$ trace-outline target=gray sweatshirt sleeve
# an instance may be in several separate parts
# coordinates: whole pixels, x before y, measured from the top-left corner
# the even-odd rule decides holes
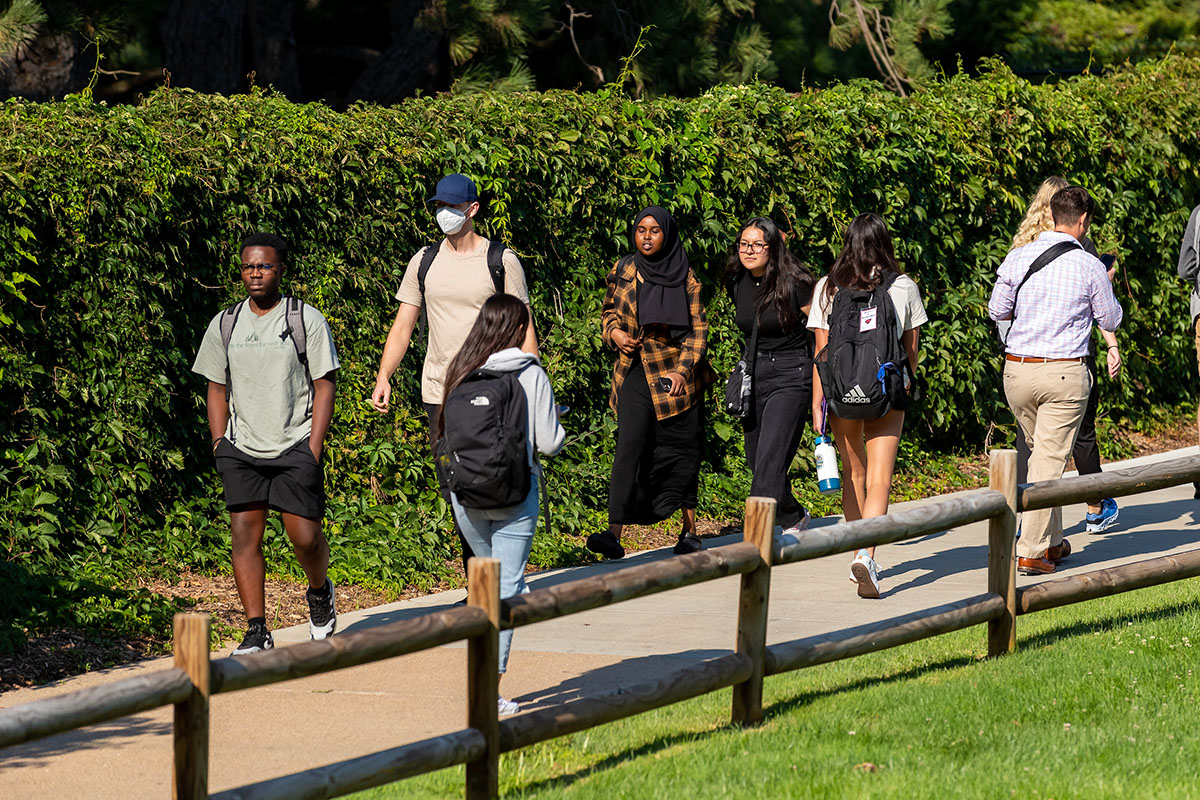
[[[522,378],[529,377],[532,391],[527,391],[530,406],[531,424],[530,431],[535,449],[543,455],[552,456],[556,454],[562,449],[565,438],[565,432],[560,423],[555,403],[554,394],[547,375],[541,367],[535,366],[526,370]]]
[[[1182,239],[1177,269],[1178,276],[1195,285],[1197,275],[1200,270],[1200,255],[1197,251],[1197,227],[1200,223],[1200,206],[1197,206],[1191,214]]]

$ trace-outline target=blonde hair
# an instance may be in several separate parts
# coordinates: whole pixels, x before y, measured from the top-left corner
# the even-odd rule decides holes
[[[1035,240],[1039,234],[1054,229],[1054,224],[1050,204],[1051,199],[1056,192],[1069,186],[1069,182],[1059,176],[1051,176],[1044,180],[1030,201],[1027,211],[1012,241],[1011,250],[1023,246]]]

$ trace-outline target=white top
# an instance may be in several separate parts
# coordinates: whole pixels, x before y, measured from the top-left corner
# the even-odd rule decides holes
[[[916,283],[905,274],[901,274],[887,291],[895,308],[898,327],[896,335],[899,339],[904,332],[920,326],[928,322],[928,317]],[[828,279],[827,275],[819,280],[814,289],[813,299],[807,325],[809,329],[829,329],[828,316],[832,307],[832,300],[825,297],[824,290]]]

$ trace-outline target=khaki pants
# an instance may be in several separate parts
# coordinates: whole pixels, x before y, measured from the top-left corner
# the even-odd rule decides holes
[[[1091,377],[1084,363],[1071,361],[1036,363],[1005,361],[1004,388],[1010,406],[1031,449],[1027,480],[1034,482],[1057,479],[1062,476],[1083,419],[1091,386]],[[1062,539],[1061,507],[1025,512],[1021,524],[1021,537],[1017,543],[1017,555],[1029,558],[1043,557],[1048,547],[1058,545]]]

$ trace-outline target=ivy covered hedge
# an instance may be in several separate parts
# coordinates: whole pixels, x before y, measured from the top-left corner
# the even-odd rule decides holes
[[[570,405],[569,446],[550,468],[556,536],[538,537],[534,560],[545,565],[579,554],[577,534],[602,523],[614,423],[604,411],[612,356],[601,347],[598,323],[606,269],[625,249],[630,216],[651,201],[674,210],[709,298],[714,362],[726,370],[739,347],[717,279],[740,219],[763,212],[794,225],[793,247],[820,273],[828,269],[849,220],[860,211],[880,211],[894,229],[901,257],[922,288],[931,318],[921,337],[927,397],[908,425],[926,448],[978,448],[996,425],[1012,427],[998,387],[999,362],[985,308],[992,278],[1034,186],[1054,172],[1091,187],[1104,214],[1094,238],[1123,257],[1117,292],[1125,307],[1125,376],[1102,386],[1102,414],[1118,421],[1188,398],[1194,369],[1184,293],[1172,270],[1188,209],[1200,199],[1200,61],[1173,58],[1104,76],[1033,87],[998,64],[978,79],[957,77],[903,100],[866,81],[793,95],[765,85],[718,88],[699,98],[633,102],[615,92],[423,98],[390,108],[358,107],[345,114],[260,93],[226,98],[165,89],[136,107],[105,107],[80,96],[55,105],[10,101],[0,106],[0,241],[0,515],[5,556],[45,568],[106,569],[114,563],[219,568],[227,564],[226,524],[209,453],[200,382],[188,367],[211,315],[239,295],[236,246],[253,229],[273,230],[295,242],[289,285],[330,319],[343,364],[327,458],[335,575],[391,582],[428,580],[451,553],[444,508],[436,494],[416,392],[419,357],[411,352],[397,376],[398,409],[379,417],[366,403],[395,304],[392,298],[408,257],[436,231],[425,202],[439,176],[454,169],[475,176],[488,202],[484,227],[511,244],[526,265],[546,366],[562,401]],[[736,514],[748,487],[737,428],[712,410],[700,513]],[[275,531],[269,546],[281,557],[284,539]]]

